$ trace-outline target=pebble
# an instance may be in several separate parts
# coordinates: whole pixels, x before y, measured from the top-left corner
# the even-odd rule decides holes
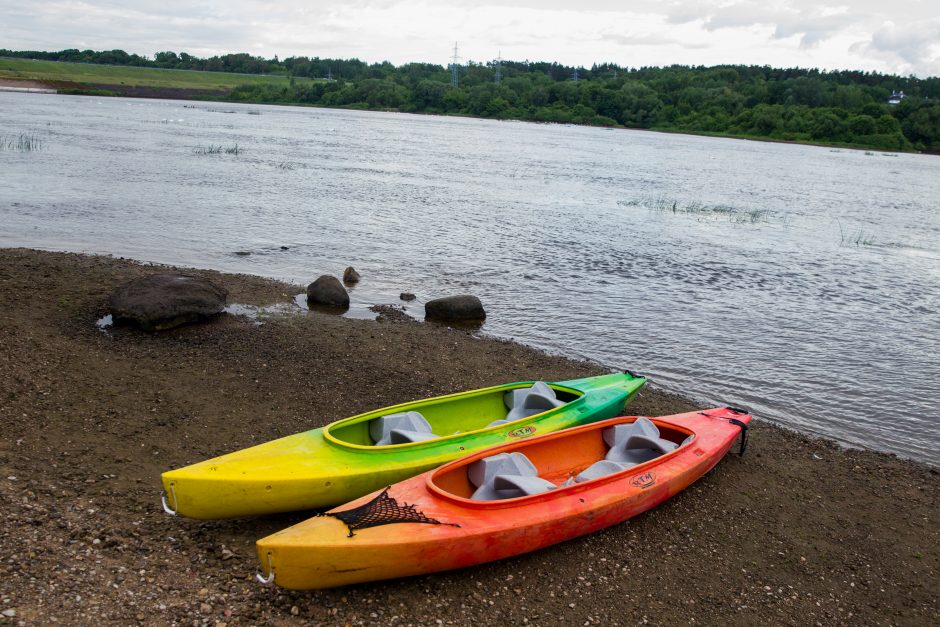
[[[17,614],[16,610],[14,609],[7,609],[0,612],[4,617],[11,618],[15,618]]]

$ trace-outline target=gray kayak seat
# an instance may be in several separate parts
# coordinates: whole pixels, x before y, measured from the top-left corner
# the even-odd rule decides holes
[[[479,460],[471,464],[467,470],[469,480],[476,489],[470,499],[475,500],[498,500],[541,493],[558,487],[539,477],[537,469],[523,453],[500,453]]]
[[[378,446],[409,443],[423,441],[437,438],[427,420],[418,411],[408,411],[380,417],[371,421],[369,425],[370,435]]]
[[[504,395],[504,403],[509,410],[504,420],[509,422],[534,415],[564,405],[564,401],[558,400],[554,390],[544,382],[537,382],[529,388],[511,390]]]
[[[604,430],[603,437],[608,447],[612,447],[619,443],[624,442],[630,436],[636,434],[641,434],[656,437],[660,436],[659,430],[649,418],[643,417],[638,417],[635,422],[617,425]]]
[[[676,449],[693,441],[695,437],[694,434],[687,437],[678,445],[660,437],[658,428],[648,418],[640,417],[634,423],[617,425],[606,429],[603,433],[604,440],[610,447],[606,459],[596,462],[568,480],[562,486],[566,486],[587,481],[622,471]]]
[[[605,459],[596,462],[567,481],[565,485],[587,481],[622,471],[671,451],[679,447],[675,443],[661,438],[658,428],[648,418],[640,417],[633,423],[617,425],[604,430],[603,437],[610,448]]]
[[[531,476],[504,475],[500,474],[495,476],[493,485],[497,494],[502,498],[512,498],[533,495],[543,493],[557,488],[556,485],[538,476],[530,477]]]
[[[648,418],[640,417],[633,423],[620,425],[604,430],[604,440],[611,446],[605,459],[620,463],[637,464],[645,462],[676,449],[678,445],[671,441],[661,438],[657,427]]]
[[[594,463],[573,478],[573,483],[579,483],[619,472],[635,465],[634,463],[623,463],[604,459]]]

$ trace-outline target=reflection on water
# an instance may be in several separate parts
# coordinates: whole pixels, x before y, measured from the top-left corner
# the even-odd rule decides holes
[[[293,108],[194,105],[189,103],[0,93],[0,134],[28,132],[42,136],[43,151],[0,154],[0,244],[110,253],[145,260],[264,275],[303,284],[353,264],[363,279],[351,292],[350,315],[372,318],[371,304],[399,304],[402,291],[418,295],[412,316],[431,298],[461,293],[477,294],[488,311],[484,332],[650,375],[655,382],[706,402],[745,405],[761,416],[804,431],[939,463],[940,404],[934,392],[940,376],[940,158],[636,132],[507,122]],[[198,152],[199,147],[236,145],[238,154]]]

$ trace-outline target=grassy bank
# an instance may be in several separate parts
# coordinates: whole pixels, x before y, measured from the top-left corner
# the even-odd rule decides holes
[[[20,59],[0,58],[0,79],[40,81],[59,85],[72,83],[73,89],[80,90],[84,85],[88,88],[106,86],[119,86],[227,92],[240,85],[264,85],[274,87],[288,86],[288,77],[199,71],[148,68]],[[297,79],[298,82],[312,82],[312,79]]]

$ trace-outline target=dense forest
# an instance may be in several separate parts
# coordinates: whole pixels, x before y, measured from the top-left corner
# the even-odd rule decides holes
[[[415,62],[396,67],[388,62],[369,64],[356,59],[326,59],[302,57],[264,59],[241,53],[200,59],[185,53],[161,52],[150,59],[120,51],[17,52],[0,49],[0,56],[150,67],[280,75],[324,80],[291,81],[283,86],[257,85],[237,87],[228,97],[237,101],[374,109],[622,127],[859,146],[879,149],[940,151],[940,78],[901,77],[871,72],[740,66],[691,67],[687,66],[627,68],[612,64],[595,65],[589,69],[544,62],[471,63],[458,67],[458,87],[453,87],[450,67]],[[906,94],[898,105],[887,102],[895,90]]]

